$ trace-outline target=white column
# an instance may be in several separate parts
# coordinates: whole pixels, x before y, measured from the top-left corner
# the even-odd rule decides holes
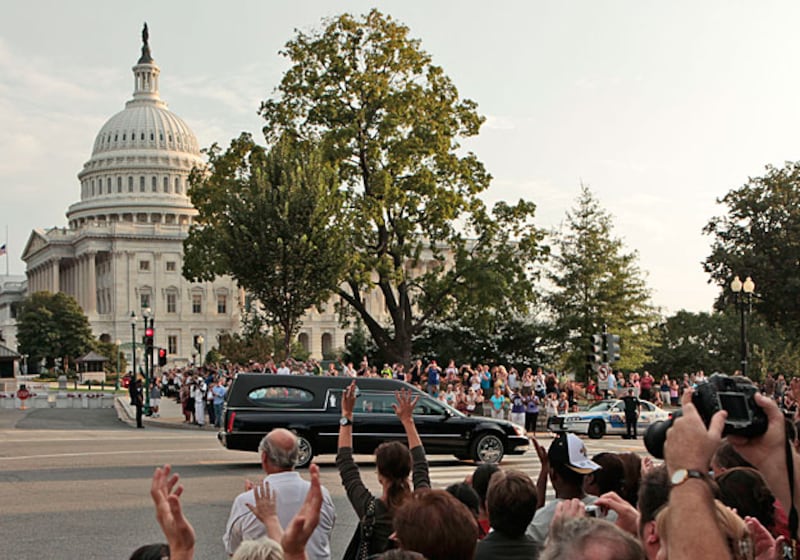
[[[57,294],[60,290],[60,263],[59,259],[52,260],[51,270],[52,268],[52,279],[53,285],[52,292]]]
[[[96,272],[95,261],[96,253],[88,253],[88,272],[87,270],[88,277],[88,288],[89,296],[87,314],[91,313],[95,315],[97,308],[97,299],[96,276]]]

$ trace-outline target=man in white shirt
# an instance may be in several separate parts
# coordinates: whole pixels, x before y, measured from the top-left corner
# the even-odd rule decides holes
[[[286,362],[282,362],[281,361],[280,366],[277,370],[277,374],[280,375],[290,375],[291,371],[289,367],[287,366]]]
[[[273,430],[263,438],[259,446],[263,470],[268,476],[265,478],[276,498],[277,512],[281,526],[285,528],[301,507],[310,488],[310,482],[302,479],[294,468],[299,453],[296,435],[283,428]],[[255,504],[254,492],[250,490],[239,495],[234,501],[223,538],[226,551],[231,556],[244,540],[253,540],[266,536],[266,529],[248,508],[246,504]],[[327,560],[331,559],[330,538],[335,519],[335,508],[328,490],[323,487],[323,502],[320,514],[320,521],[306,545],[306,553],[309,560]]]

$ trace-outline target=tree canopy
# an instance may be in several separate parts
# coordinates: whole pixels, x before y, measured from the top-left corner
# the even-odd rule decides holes
[[[337,167],[348,197],[342,218],[348,225],[352,260],[338,295],[361,320],[386,358],[410,363],[412,339],[431,321],[475,310],[478,301],[484,315],[494,309],[526,310],[532,298],[531,265],[540,254],[541,233],[531,224],[535,206],[524,200],[513,206],[501,204],[490,213],[478,196],[489,187],[490,176],[476,156],[459,145],[462,139],[477,135],[484,118],[478,115],[474,101],[460,98],[455,85],[421,48],[419,39],[410,38],[408,28],[375,10],[359,19],[347,14],[327,20],[323,29],[309,32],[299,31],[282,52],[292,62],[272,98],[261,104],[265,136],[270,143],[287,134],[305,141],[319,142]],[[391,320],[387,326],[368,305],[367,297],[377,289]]]
[[[284,336],[284,352],[289,356],[292,339],[300,325],[300,319],[307,309],[326,301],[339,282],[348,261],[344,222],[340,220],[343,201],[336,170],[313,144],[283,137],[268,150],[256,144],[248,134],[242,134],[224,152],[215,144],[209,151],[208,169],[193,171],[191,178],[190,197],[199,214],[184,243],[185,255],[183,274],[191,280],[212,280],[216,275],[229,274],[260,303],[254,310],[262,315],[266,324],[279,327]]]
[[[800,264],[800,162],[788,163],[782,168],[766,166],[766,175],[749,179],[745,185],[729,192],[718,202],[728,207],[727,214],[712,218],[704,228],[704,232],[713,237],[711,253],[705,261],[704,268],[721,291],[716,306],[721,310],[731,304],[733,295],[728,285],[736,274],[743,280],[749,275],[755,280],[757,296],[753,301],[754,309],[768,324],[780,327],[785,333],[800,333],[800,276],[797,269]],[[796,334],[792,338],[798,340]]]
[[[75,299],[64,293],[36,292],[22,302],[17,315],[17,336],[19,352],[30,356],[29,363],[34,364],[44,357],[47,367],[53,367],[57,359],[64,359],[64,370],[68,369],[70,361],[80,357],[93,348],[93,335],[87,318]]]
[[[612,217],[603,209],[589,188],[582,185],[577,204],[566,216],[566,228],[557,234],[548,276],[554,288],[546,297],[553,320],[552,340],[562,351],[564,368],[574,372],[583,372],[585,368],[589,335],[601,332],[603,324],[607,324],[608,332],[619,334],[621,338],[622,358],[618,366],[624,369],[636,369],[648,361],[648,353],[654,342],[649,328],[658,318],[657,310],[650,304],[650,292],[637,263],[637,253],[625,251],[622,241],[612,236]]]

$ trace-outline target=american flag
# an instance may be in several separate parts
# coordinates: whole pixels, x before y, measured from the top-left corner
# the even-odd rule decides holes
[[[4,244],[0,246],[0,256],[6,255],[7,253],[7,251],[6,244]]]

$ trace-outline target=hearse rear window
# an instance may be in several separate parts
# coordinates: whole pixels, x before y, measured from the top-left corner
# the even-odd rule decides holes
[[[287,407],[309,403],[314,399],[314,395],[308,391],[294,387],[274,386],[258,388],[253,390],[248,394],[248,399],[256,405],[269,407]]]

